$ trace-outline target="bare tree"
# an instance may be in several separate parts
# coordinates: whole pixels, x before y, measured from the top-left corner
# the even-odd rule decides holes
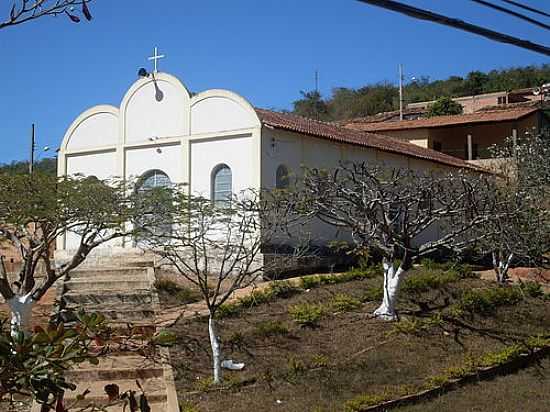
[[[0,20],[0,29],[21,24],[45,16],[49,16],[66,15],[71,21],[76,23],[80,22],[79,12],[89,22],[92,18],[88,5],[93,0],[14,0],[11,4],[9,15],[4,21]]]
[[[123,227],[125,222],[131,219],[132,205],[125,188],[120,182],[112,181],[106,182],[91,178],[58,178],[51,176],[36,174],[32,176],[0,174],[0,242],[7,242],[20,253],[22,260],[21,268],[15,279],[9,279],[2,259],[0,266],[0,293],[10,307],[12,314],[12,332],[15,333],[19,330],[28,330],[32,308],[55,282],[82,263],[95,248],[109,241],[124,235]],[[67,261],[62,263],[55,263],[51,256],[56,240],[65,233],[72,233],[79,241],[78,247]],[[40,266],[46,274],[41,282],[37,282],[37,272]]]
[[[486,219],[486,214],[480,212],[490,207],[486,198],[477,195],[482,187],[491,186],[490,179],[477,176],[468,172],[422,174],[407,170],[372,167],[362,164],[344,164],[331,173],[314,168],[307,172],[304,179],[304,197],[307,205],[301,208],[326,223],[349,230],[355,244],[359,249],[368,248],[378,249],[383,256],[384,282],[383,303],[374,311],[375,316],[388,320],[396,319],[395,307],[400,282],[410,268],[414,259],[427,255],[444,248],[460,250],[467,246],[471,240],[468,234],[471,228]]]
[[[497,160],[495,169],[499,175],[499,182],[494,190],[485,194],[489,197],[494,196],[496,207],[482,226],[475,228],[477,232],[485,233],[478,243],[478,250],[491,256],[497,282],[504,283],[508,278],[508,272],[512,264],[520,262],[539,265],[543,263],[545,255],[550,249],[550,137],[546,134],[534,135],[528,134],[519,139],[507,138],[504,143],[493,148],[493,157]]]
[[[238,290],[254,285],[262,274],[278,270],[297,257],[300,248],[296,246],[274,259],[268,259],[262,254],[268,250],[273,254],[272,243],[283,236],[288,226],[294,222],[291,205],[281,193],[246,191],[223,202],[216,203],[203,197],[188,197],[183,189],[162,189],[145,197],[155,212],[138,222],[141,229],[142,245],[163,258],[185,279],[197,287],[206,302],[209,312],[209,332],[213,362],[213,379],[215,383],[221,383],[221,372],[222,352],[215,319],[218,309]]]

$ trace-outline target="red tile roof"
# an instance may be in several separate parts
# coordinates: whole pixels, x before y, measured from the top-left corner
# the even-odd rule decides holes
[[[300,133],[340,143],[356,145],[415,158],[431,161],[450,166],[480,170],[480,169],[460,159],[429,149],[424,148],[404,141],[381,135],[341,127],[334,124],[318,121],[287,113],[283,113],[260,109],[256,109],[257,114],[263,125],[274,128],[284,130]]]
[[[345,127],[357,130],[377,132],[393,130],[403,130],[423,128],[433,128],[460,125],[478,123],[486,123],[517,120],[529,115],[540,109],[530,106],[528,107],[517,107],[500,110],[487,110],[477,112],[470,114],[438,116],[413,120],[406,120],[394,122],[369,123],[361,122],[361,119],[351,120],[345,124]]]

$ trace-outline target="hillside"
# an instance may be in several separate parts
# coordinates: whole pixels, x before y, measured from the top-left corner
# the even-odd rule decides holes
[[[486,73],[479,71],[470,72],[466,77],[452,76],[444,80],[432,80],[428,77],[421,77],[407,83],[404,87],[404,94],[406,103],[434,100],[442,96],[459,97],[499,91],[513,90],[539,86],[543,83],[550,81],[550,63],[540,66],[529,66],[495,70]],[[382,112],[395,110],[399,109],[399,91],[397,85],[385,81],[356,88],[335,87],[330,97],[325,98],[315,91],[302,92],[302,98],[293,102],[294,113],[304,116],[329,121],[346,119],[371,115]]]

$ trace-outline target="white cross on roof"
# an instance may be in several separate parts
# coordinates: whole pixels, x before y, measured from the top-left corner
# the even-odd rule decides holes
[[[154,55],[148,58],[149,61],[153,61],[154,63],[154,68],[153,72],[156,73],[159,71],[157,69],[158,65],[158,60],[166,57],[164,54],[160,55],[158,53],[158,49],[156,46],[154,49]]]

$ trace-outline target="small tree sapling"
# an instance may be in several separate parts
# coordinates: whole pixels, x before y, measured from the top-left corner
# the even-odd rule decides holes
[[[281,192],[276,193],[245,191],[222,202],[215,203],[207,198],[188,196],[182,188],[151,190],[143,196],[154,212],[140,222],[142,245],[163,258],[184,278],[198,288],[206,303],[209,311],[208,327],[213,361],[213,383],[221,383],[222,350],[216,323],[217,310],[238,290],[254,285],[262,274],[285,266],[284,260],[295,258],[298,252],[288,253],[278,259],[265,259],[263,253],[273,240],[284,233],[293,220],[292,208]]]

